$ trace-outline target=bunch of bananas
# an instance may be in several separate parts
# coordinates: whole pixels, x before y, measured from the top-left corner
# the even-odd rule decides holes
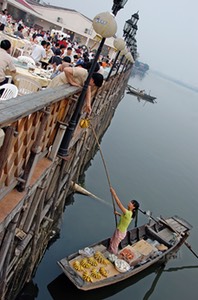
[[[93,266],[97,266],[98,264],[97,260],[92,256],[93,257],[89,257],[88,259],[88,263],[92,265]]]
[[[96,279],[101,279],[101,275],[97,269],[95,268],[93,268],[91,272],[91,276]]]
[[[99,271],[102,276],[107,277],[108,275],[107,271],[104,267],[100,267]]]
[[[90,124],[90,120],[86,118],[82,119],[80,121],[80,127],[83,128],[88,128]]]
[[[91,264],[89,263],[87,258],[83,258],[80,262],[81,266],[88,269],[91,268]]]
[[[97,261],[98,262],[102,264],[106,265],[110,263],[108,259],[105,258],[101,252],[97,251],[96,251],[94,255],[94,257]]]
[[[88,282],[93,282],[92,278],[91,277],[87,271],[84,271],[82,275],[83,280],[87,281]]]
[[[83,271],[84,269],[82,265],[81,265],[79,261],[77,261],[77,260],[73,262],[73,266],[75,270],[79,271]]]

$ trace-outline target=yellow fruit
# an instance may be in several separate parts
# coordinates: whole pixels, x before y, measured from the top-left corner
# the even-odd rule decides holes
[[[93,266],[97,266],[98,264],[97,260],[93,257],[89,257],[88,260],[89,264],[91,264]]]
[[[84,269],[82,265],[81,265],[79,261],[74,261],[73,264],[74,269],[78,271],[83,271]]]
[[[91,272],[91,276],[96,279],[101,279],[101,275],[97,269],[95,268],[93,268]]]
[[[87,271],[85,271],[82,276],[83,279],[88,282],[93,282],[92,278],[91,277]]]
[[[87,258],[83,258],[80,263],[81,266],[85,268],[90,268],[91,266],[92,265],[88,262]]]
[[[89,119],[84,118],[86,119],[81,119],[80,123],[80,127],[83,128],[88,128],[89,127],[89,123],[90,123]]]
[[[108,275],[107,270],[103,267],[102,266],[99,270],[99,271],[102,276],[107,277]]]

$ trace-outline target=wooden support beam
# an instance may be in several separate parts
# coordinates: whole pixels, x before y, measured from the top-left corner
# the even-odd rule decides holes
[[[4,295],[7,283],[4,279],[6,274],[7,274],[7,271],[12,253],[12,248],[15,235],[15,231],[20,214],[21,213],[17,213],[12,221],[8,226],[4,237],[3,244],[0,249],[0,293],[2,296]]]
[[[67,127],[65,125],[61,124],[60,124],[55,138],[54,143],[53,142],[52,148],[48,157],[50,159],[53,161],[56,157],[58,151],[64,135]]]
[[[38,187],[33,199],[30,207],[28,211],[27,217],[25,221],[24,225],[22,229],[27,234],[32,226],[33,221],[38,209],[39,203],[42,199],[43,197],[44,199],[44,194],[45,190],[39,187]]]
[[[1,148],[0,149],[0,178],[2,173],[2,172],[7,161],[8,156],[10,152],[10,150],[13,140],[15,129],[14,127],[8,126],[5,130],[5,135],[4,142]]]
[[[48,107],[43,113],[43,115],[38,133],[37,137],[32,147],[30,156],[26,166],[25,167],[24,173],[22,179],[26,182],[20,182],[20,183],[17,188],[20,192],[24,191],[27,186],[28,186],[33,173],[38,161],[40,152],[41,152],[41,146],[40,148],[41,141],[45,128],[48,119],[50,115],[50,108]]]

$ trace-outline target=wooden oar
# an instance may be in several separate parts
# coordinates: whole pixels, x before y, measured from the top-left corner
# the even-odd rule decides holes
[[[160,221],[166,225],[168,227],[179,236],[182,236],[181,233],[174,229],[164,218],[160,216],[159,222]],[[188,248],[195,256],[197,259],[198,257],[198,256],[194,251],[192,248],[192,247],[188,242],[184,241],[184,243]]]

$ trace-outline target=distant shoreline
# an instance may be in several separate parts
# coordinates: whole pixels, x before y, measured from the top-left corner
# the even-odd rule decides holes
[[[195,92],[198,92],[198,87],[193,86],[189,84],[183,82],[175,78],[173,78],[169,76],[158,71],[153,70],[149,69],[150,72],[154,73],[163,78],[173,82],[184,87],[189,89]]]

